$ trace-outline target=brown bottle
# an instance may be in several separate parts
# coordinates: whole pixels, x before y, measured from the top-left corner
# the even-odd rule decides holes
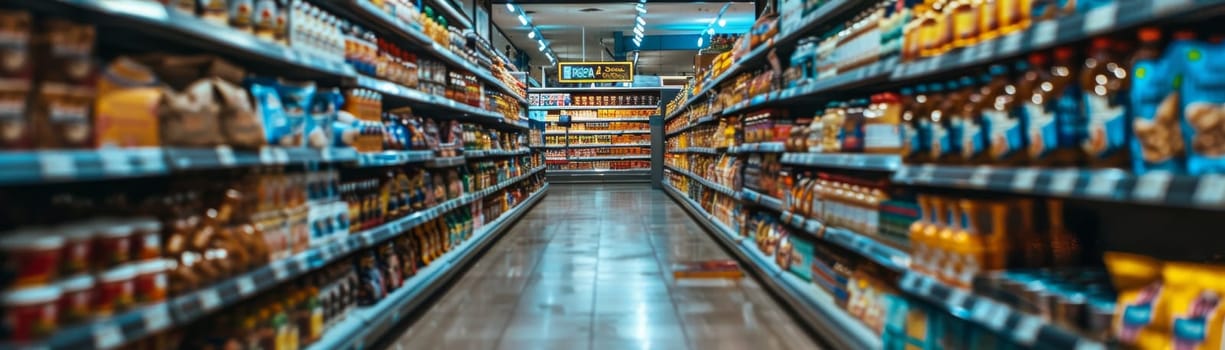
[[[950,81],[943,85],[945,91],[936,108],[930,111],[929,118],[931,125],[931,147],[930,151],[932,159],[937,163],[946,164],[954,164],[960,161],[960,146],[959,137],[955,131],[953,119],[967,99],[968,95],[958,81]]]
[[[1128,116],[1126,112],[1129,69],[1113,51],[1115,41],[1104,37],[1093,39],[1090,55],[1085,62],[1079,78],[1080,87],[1083,92],[1081,105],[1088,127],[1086,136],[1082,146],[1090,165],[1097,167],[1106,167],[1125,168],[1129,166],[1127,135]]]
[[[1022,82],[1022,96],[1028,96],[1024,104],[1028,138],[1028,155],[1035,164],[1051,166],[1074,166],[1083,158],[1079,144],[1072,142],[1072,138],[1061,135],[1066,123],[1076,122],[1072,116],[1060,115],[1060,98],[1066,98],[1065,93],[1072,89],[1073,77],[1071,69],[1071,49],[1064,47],[1056,50],[1056,61],[1052,63],[1047,55],[1040,53],[1030,55],[1030,69],[1025,75]]]

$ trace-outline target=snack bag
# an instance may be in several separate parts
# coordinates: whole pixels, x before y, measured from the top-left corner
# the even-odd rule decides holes
[[[1113,325],[1113,332],[1121,343],[1148,349],[1166,348],[1165,344],[1169,344],[1169,334],[1165,332],[1169,323],[1164,286],[1160,279],[1162,271],[1161,262],[1146,256],[1115,252],[1106,252],[1104,258],[1114,286],[1118,293],[1118,298]]]
[[[287,138],[290,133],[290,125],[285,115],[284,107],[277,89],[277,83],[271,79],[256,78],[248,80],[248,85],[259,115],[263,121],[264,127],[264,137],[269,145],[284,145],[283,140]]]
[[[1162,295],[1168,299],[1167,305],[1170,315],[1170,336],[1175,350],[1204,350],[1221,348],[1222,325],[1225,318],[1225,307],[1221,300],[1224,285],[1220,281],[1225,274],[1225,267],[1190,263],[1167,263],[1163,271],[1167,291]]]
[[[291,82],[281,81],[277,88],[284,110],[289,133],[283,137],[280,143],[285,146],[303,146],[305,142],[305,128],[312,100],[316,90],[313,82]]]
[[[99,146],[129,147],[148,146],[157,146],[164,140],[159,139],[159,118],[158,113],[159,101],[164,100],[164,90],[158,86],[158,80],[148,68],[126,57],[119,57],[106,67],[99,81],[94,109],[95,139]]]
[[[1175,62],[1182,65],[1181,86],[1183,121],[1183,136],[1189,146],[1188,151],[1187,169],[1190,174],[1225,173],[1225,61],[1221,61],[1221,55],[1225,55],[1225,44],[1211,44],[1206,42],[1188,41],[1184,50],[1178,50],[1172,45],[1170,53],[1183,56]]]
[[[30,122],[27,118],[27,97],[30,93],[33,76],[31,41],[33,20],[29,12],[0,10],[0,71],[0,148],[10,149],[17,148],[28,148],[33,146],[33,137]]]
[[[1141,44],[1133,58],[1132,76],[1128,95],[1132,119],[1133,136],[1130,141],[1132,157],[1132,166],[1135,172],[1140,173],[1156,170],[1176,172],[1183,172],[1185,148],[1180,121],[1179,95],[1177,89],[1176,71],[1170,60],[1161,58],[1159,44],[1161,33],[1158,29],[1143,29],[1140,33]]]
[[[342,105],[343,98],[338,89],[334,88],[330,90],[316,94],[311,103],[310,114],[305,123],[306,146],[316,148],[322,148],[327,147],[332,144],[332,129],[333,123],[337,120],[339,107]]]
[[[220,106],[215,100],[215,93],[211,80],[205,79],[192,84],[182,92],[166,91],[158,109],[158,114],[162,121],[162,132],[163,142],[168,145],[196,147],[209,147],[224,143],[219,122]]]
[[[265,144],[264,133],[265,133],[263,121],[257,116],[255,104],[248,92],[237,85],[221,78],[213,78],[211,82],[220,106],[219,119],[221,123],[222,132],[227,144],[236,148],[257,148]]]

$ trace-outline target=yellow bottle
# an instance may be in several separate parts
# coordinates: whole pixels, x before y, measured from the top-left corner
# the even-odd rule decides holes
[[[929,207],[932,211],[931,224],[926,227],[922,233],[922,241],[927,245],[927,253],[925,259],[925,268],[928,274],[935,276],[939,276],[944,261],[944,257],[942,249],[939,239],[939,233],[944,227],[947,213],[946,200],[940,197],[930,197],[929,202]]]
[[[1006,0],[976,0],[976,5],[979,30],[979,41],[985,41],[993,39],[999,35],[999,3]]]
[[[917,271],[925,273],[926,261],[930,248],[926,240],[925,242],[923,233],[932,223],[931,217],[933,213],[930,203],[930,197],[926,195],[918,195],[916,199],[920,211],[918,220],[911,224],[909,231],[909,237],[912,248],[911,267]]]
[[[962,212],[957,200],[949,199],[944,203],[947,207],[945,215],[945,225],[939,230],[937,240],[936,246],[942,259],[939,266],[939,275],[943,281],[951,282],[957,278],[959,268],[955,245],[952,238],[959,229],[961,225],[960,221]]]
[[[980,218],[984,217],[983,212],[984,207],[972,200],[961,200],[959,204],[961,209],[961,229],[956,231],[952,239],[952,247],[957,257],[958,264],[954,284],[962,288],[970,288],[973,282],[973,278],[983,270],[986,262],[984,242],[981,228]]]

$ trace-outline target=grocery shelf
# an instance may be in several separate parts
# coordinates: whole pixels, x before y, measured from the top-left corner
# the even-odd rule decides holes
[[[600,169],[578,170],[547,170],[548,182],[561,184],[570,183],[637,183],[650,181],[650,168],[637,168],[635,169]]]
[[[159,148],[140,148],[136,149],[69,150],[33,151],[8,151],[0,152],[0,184],[11,185],[50,182],[95,180],[160,175],[165,174],[170,170],[166,161],[165,149]]]
[[[426,166],[432,168],[442,168],[455,166],[464,165],[466,161],[466,157],[462,156],[444,157],[431,159],[426,162]]]
[[[490,157],[498,157],[511,156],[526,155],[531,153],[531,149],[524,148],[519,150],[464,150],[464,157],[468,159],[472,159]]]
[[[804,281],[781,269],[774,262],[759,251],[752,240],[744,239],[708,214],[695,202],[669,184],[664,184],[664,191],[670,196],[729,251],[768,288],[793,310],[800,320],[820,333],[822,339],[838,349],[878,349],[882,347],[880,337],[837,305],[829,294],[821,290],[811,283]]]
[[[602,118],[590,119],[584,118],[586,119],[572,119],[570,123],[595,123],[618,122],[649,122],[650,118]],[[559,121],[554,120],[552,121],[546,121],[549,122],[555,123]]]
[[[617,105],[613,106],[529,106],[529,110],[589,110],[612,109],[656,109],[659,107],[655,105]],[[532,89],[532,92],[537,92],[538,89]],[[574,91],[578,89],[572,89],[569,91]],[[587,89],[583,89],[581,91],[587,91]]]
[[[631,160],[650,160],[650,155],[630,155],[628,156],[607,156],[585,157],[571,157],[567,159],[570,161],[608,161]]]
[[[293,75],[302,78],[309,76],[335,78],[347,78],[355,75],[355,70],[345,62],[318,57],[286,46],[260,39],[249,33],[226,26],[214,24],[192,15],[170,10],[159,2],[91,0],[75,0],[43,1],[27,0],[30,7],[60,7],[67,5],[86,14],[82,18],[105,19],[108,25],[114,25],[145,34],[160,36],[177,43],[194,46],[204,51],[222,52],[246,60],[257,61],[263,64],[290,68],[311,73]]]
[[[650,130],[572,130],[567,133],[570,135],[613,135],[636,134],[650,134]],[[545,131],[543,135],[566,135],[567,131]]]
[[[662,90],[676,89],[674,88],[665,87],[659,86],[661,87],[566,87],[532,88],[528,89],[530,93],[566,92],[572,92],[577,91],[597,93],[602,92],[658,92]]]
[[[373,90],[383,93],[388,100],[403,100],[412,103],[413,108],[427,110],[435,109],[447,112],[458,112],[462,114],[449,114],[446,116],[464,120],[496,125],[504,125],[520,129],[528,129],[524,123],[508,120],[500,113],[460,103],[442,96],[433,95],[396,83],[360,74],[356,76],[356,86]]]
[[[734,63],[721,74],[703,83],[701,90],[694,94],[675,110],[667,115],[666,120],[670,120],[695,102],[704,98],[716,87],[728,79],[750,68],[756,68],[760,62],[764,62],[770,50],[783,44],[790,44],[807,35],[818,26],[827,24],[829,19],[853,8],[859,1],[849,0],[834,0],[823,5],[815,11],[801,19],[802,24],[793,31],[779,34],[771,41],[752,50],[738,61]]]
[[[117,347],[170,328],[187,325],[213,312],[232,305],[280,284],[320,268],[355,251],[368,248],[440,216],[447,212],[471,203],[528,178],[545,168],[539,167],[517,177],[504,181],[493,187],[473,192],[368,230],[352,233],[347,236],[316,244],[311,248],[288,258],[274,261],[265,266],[222,280],[211,285],[157,304],[150,305],[86,324],[68,327],[47,338],[47,342],[36,347],[55,349],[107,349]],[[0,348],[7,348],[8,344],[0,344]]]
[[[1080,41],[1104,33],[1133,27],[1162,18],[1169,18],[1204,10],[1225,3],[1221,0],[1118,0],[1089,11],[1071,14],[1051,20],[1035,22],[1027,29],[937,56],[900,64],[893,70],[891,78],[897,81],[902,81],[961,70],[970,67],[1011,57],[1027,52]]]
[[[406,164],[410,163],[425,162],[433,159],[434,152],[430,150],[416,150],[414,151],[386,151],[374,153],[362,153],[357,155],[357,165],[361,167],[370,167],[389,166]]]
[[[912,271],[903,274],[898,287],[905,293],[928,302],[953,316],[981,326],[1006,337],[1012,341],[1029,348],[1052,349],[1100,350],[1106,349],[1104,344],[1081,336],[1073,332],[1055,325],[1037,316],[1018,311],[1006,305],[945,284],[931,277]]]
[[[312,344],[308,349],[363,349],[374,345],[405,316],[420,308],[434,292],[438,291],[446,282],[457,276],[465,266],[499,236],[504,233],[547,194],[548,185],[546,184],[518,205],[491,222],[475,230],[468,239],[406,280],[402,286],[382,299],[376,304],[351,312],[347,318],[332,328],[318,341]]]
[[[737,146],[733,146],[729,148],[728,153],[751,153],[755,152],[768,153],[779,153],[785,151],[785,144],[782,142],[762,142],[760,143],[747,143]]]
[[[496,77],[492,73],[461,57],[445,47],[435,42],[419,30],[403,24],[390,15],[379,9],[367,0],[349,0],[345,2],[352,11],[365,18],[369,25],[390,29],[401,36],[407,38],[427,51],[432,51],[431,56],[438,58],[453,67],[457,67],[475,75],[485,83],[496,86],[506,94],[513,97],[523,105],[529,104],[524,96],[520,96],[517,91]]]
[[[742,189],[740,198],[748,202],[753,203],[765,208],[781,212],[785,209],[782,200],[768,195],[757,192],[747,188]]]
[[[822,240],[832,243],[854,252],[871,260],[877,264],[895,271],[902,272],[906,271],[909,267],[911,261],[909,254],[877,239],[852,230],[826,225],[819,220],[807,218],[789,211],[784,211],[779,215],[782,222]]]
[[[736,199],[740,199],[740,192],[734,190],[725,186],[708,180],[690,172],[671,165],[665,165],[666,168],[670,170],[684,175],[700,183],[704,186],[713,190],[724,194]]]
[[[667,151],[670,153],[694,153],[701,154],[720,155],[721,153],[717,148],[705,147],[688,147],[684,148],[679,148]]]
[[[470,20],[459,11],[458,11],[451,5],[450,0],[428,0],[430,5],[434,8],[446,13],[448,18],[455,20],[459,24],[461,28],[469,30],[475,30],[475,28]]]
[[[718,120],[718,116],[708,115],[699,118],[693,121],[686,125],[681,127],[676,130],[667,133],[666,136],[671,136],[682,133],[690,129],[706,123]]]
[[[1166,172],[1153,172],[1137,175],[1122,170],[1102,169],[1018,167],[913,165],[900,167],[891,180],[897,184],[916,186],[965,189],[1103,201],[1217,210],[1225,209],[1225,175],[1213,174],[1198,176],[1176,175]]]
[[[888,154],[837,153],[784,153],[780,161],[784,164],[822,168],[838,168],[842,169],[889,172],[895,171],[902,166],[901,157],[896,155]]]
[[[598,148],[621,147],[647,147],[652,146],[648,143],[643,144],[642,143],[638,144],[582,144],[560,145],[546,145],[539,148],[555,149],[574,148]]]

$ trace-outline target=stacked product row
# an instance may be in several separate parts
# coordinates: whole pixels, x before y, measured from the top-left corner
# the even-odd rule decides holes
[[[542,122],[546,132],[544,136],[547,149],[545,153],[549,163],[549,170],[563,170],[552,174],[556,179],[565,178],[581,179],[583,172],[594,171],[598,172],[619,171],[629,180],[645,180],[650,167],[651,137],[649,118],[658,114],[659,90],[648,88],[614,88],[610,89],[590,88],[554,88],[529,92],[529,117]],[[602,177],[597,181],[604,181],[618,176]]]
[[[1214,118],[1216,76],[1204,55],[1220,48],[1207,22],[1147,27],[1183,13],[1220,11],[1221,2],[1177,3],[1134,2],[889,1],[782,1],[780,16],[763,15],[753,29],[665,108],[667,192],[774,285],[806,302],[795,307],[827,330],[822,336],[845,348],[1102,348],[1108,344],[1142,349],[1219,348],[1225,311],[1217,301],[1223,292],[1219,248],[1185,249],[1216,238],[1192,227],[1210,224],[1223,202],[1214,183],[1225,155],[1214,148],[1219,125]],[[1146,239],[1161,225],[1185,225],[1157,240]],[[780,66],[766,57],[791,57]]]

